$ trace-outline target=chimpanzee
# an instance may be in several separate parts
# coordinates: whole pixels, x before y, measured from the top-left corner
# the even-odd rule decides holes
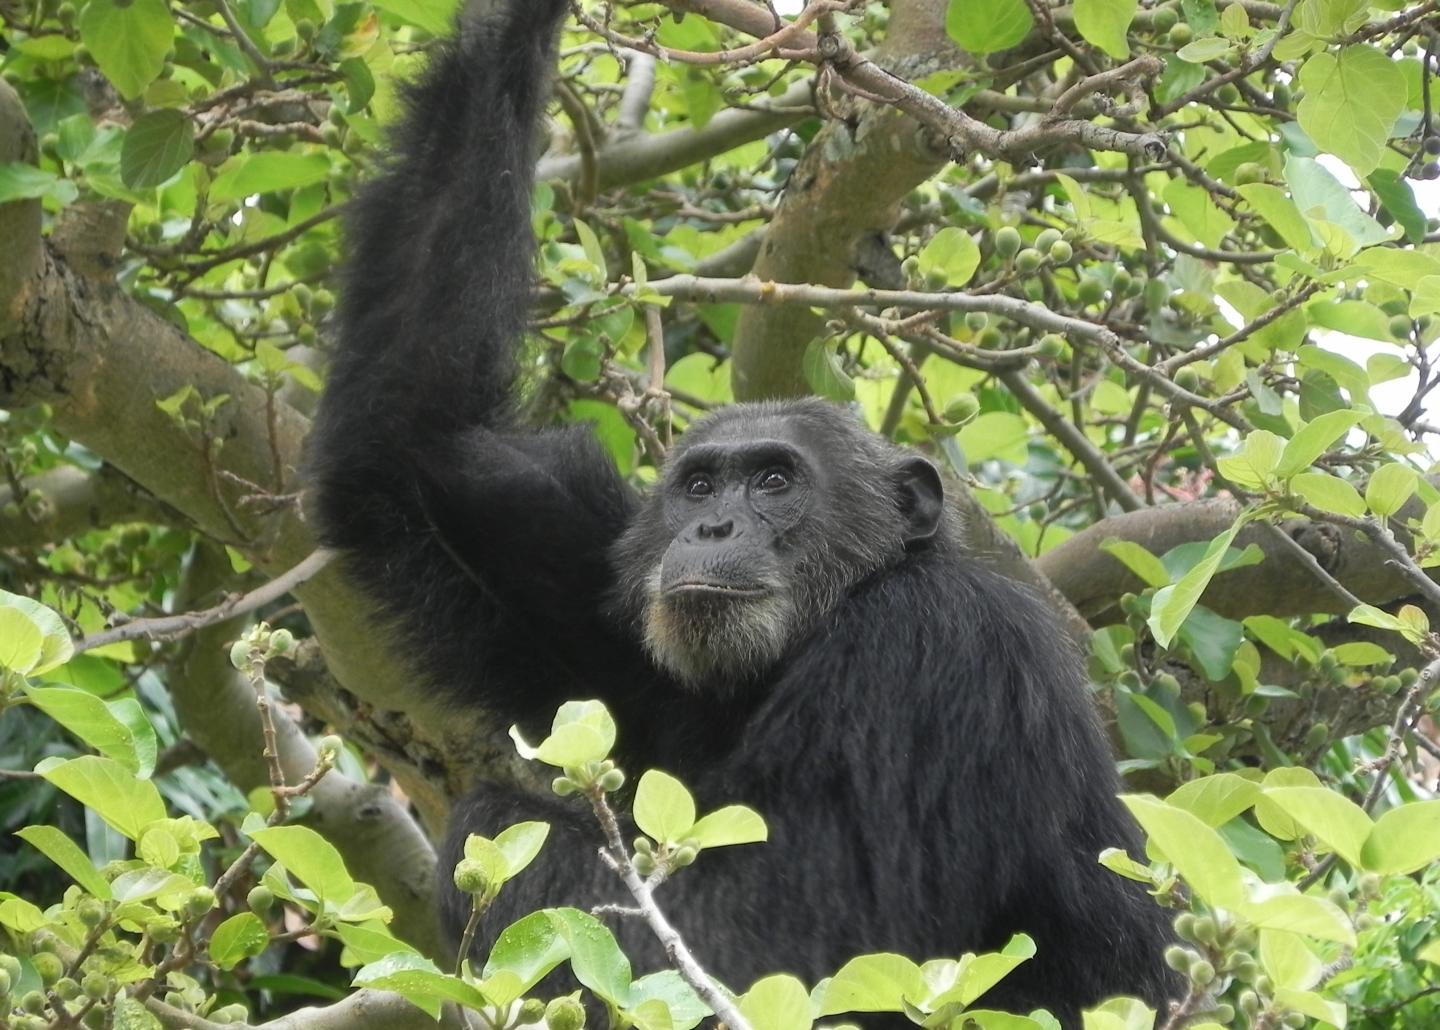
[[[346,569],[408,642],[427,682],[456,701],[541,730],[563,700],[600,697],[616,715],[626,769],[666,768],[693,788],[704,808],[744,802],[770,823],[769,843],[710,851],[662,888],[660,900],[708,969],[737,991],[765,972],[791,971],[813,983],[861,952],[894,951],[920,960],[1000,947],[1017,931],[1033,935],[1040,951],[984,999],[991,1007],[1047,1007],[1074,1026],[1081,1007],[1122,992],[1160,1004],[1174,985],[1161,959],[1169,921],[1142,888],[1097,864],[1102,849],[1138,843],[1075,654],[1048,609],[1025,589],[986,570],[964,550],[932,464],[864,430],[848,412],[815,399],[733,406],[694,424],[668,458],[656,488],[642,495],[622,479],[588,428],[527,429],[517,413],[517,351],[532,293],[531,193],[536,131],[565,0],[503,0],[463,14],[458,40],[436,49],[396,132],[391,163],[357,198],[349,222],[350,271],[339,315],[341,340],[312,442],[313,496],[324,541],[344,552]],[[502,894],[490,928],[541,906],[621,901],[622,886],[595,856],[600,835],[583,804],[484,785],[456,807],[441,866],[448,922],[458,929],[469,909],[449,880],[466,833],[493,833],[519,818],[546,818],[555,828],[541,858]],[[644,925],[632,918],[616,926],[623,946],[642,969],[665,961]]]

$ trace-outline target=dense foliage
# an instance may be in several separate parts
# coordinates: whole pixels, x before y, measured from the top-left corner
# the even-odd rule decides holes
[[[1099,860],[1151,885],[1184,940],[1168,957],[1193,985],[1168,1013],[1117,1000],[1089,1017],[1086,1029],[1344,1027],[1372,1030],[1440,1025],[1440,746],[1432,716],[1440,705],[1440,506],[1426,398],[1440,380],[1432,349],[1440,333],[1440,6],[1433,0],[1075,0],[814,0],[803,8],[730,0],[586,3],[566,31],[533,223],[541,245],[528,380],[536,420],[591,421],[625,474],[648,482],[670,439],[696,414],[732,400],[813,391],[854,406],[872,428],[930,453],[953,473],[977,552],[1050,592],[1088,658],[1150,848],[1145,864],[1112,852]],[[378,157],[404,81],[451,23],[455,0],[0,0],[0,797],[0,1026],[407,1026],[462,1005],[496,1026],[583,1018],[573,999],[525,998],[561,962],[619,1026],[692,1027],[711,1010],[676,970],[635,978],[600,920],[572,909],[541,912],[508,930],[483,970],[456,969],[433,932],[422,821],[437,830],[449,800],[504,755],[468,743],[496,730],[436,714],[312,543],[304,522],[300,443],[323,375],[346,199]],[[705,847],[763,842],[763,814],[728,808],[698,819],[685,788],[658,771],[614,769],[604,709],[574,704],[529,757],[561,768],[553,789],[592,805],[607,856],[647,912],[663,910],[665,875],[705,876]],[[750,1027],[803,1028],[839,1012],[899,1011],[923,1026],[1049,1027],[1051,1019],[973,1011],[971,1002],[1031,952],[1020,937],[991,956],[863,956],[818,986],[782,975],[731,987]],[[525,824],[474,846],[464,873],[478,911],[544,846],[544,826]],[[602,836],[613,803],[633,809],[641,840]]]

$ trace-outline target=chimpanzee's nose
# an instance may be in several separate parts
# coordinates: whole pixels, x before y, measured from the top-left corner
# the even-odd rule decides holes
[[[734,519],[727,519],[722,522],[714,523],[700,522],[697,526],[697,534],[700,539],[725,539],[732,534],[734,527]]]

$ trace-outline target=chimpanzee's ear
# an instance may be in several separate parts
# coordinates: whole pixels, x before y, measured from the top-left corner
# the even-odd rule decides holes
[[[898,502],[902,514],[907,521],[903,534],[904,542],[908,545],[930,539],[937,531],[942,517],[945,503],[943,487],[939,473],[933,464],[924,458],[915,457],[906,460],[897,473]]]

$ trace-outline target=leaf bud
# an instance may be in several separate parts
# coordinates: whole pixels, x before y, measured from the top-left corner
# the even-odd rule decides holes
[[[552,780],[551,788],[553,793],[560,797],[567,797],[575,794],[578,790],[577,784],[572,780],[565,776],[560,776]]]
[[[644,836],[637,836],[633,842],[633,851],[637,854],[653,854],[653,845],[649,838]]]
[[[580,1030],[585,1024],[585,1010],[578,1000],[572,997],[555,998],[545,1006],[544,1018],[549,1030]]]
[[[232,644],[229,656],[232,666],[238,669],[244,669],[250,659],[251,645],[248,640],[242,639]]]
[[[1020,250],[1023,242],[1019,231],[1012,226],[1005,226],[995,230],[994,241],[996,253],[1007,260],[1014,257]]]
[[[622,788],[625,782],[624,772],[617,768],[612,768],[601,775],[597,782],[600,789],[606,792],[613,792]]]
[[[245,1005],[238,1003],[232,1003],[218,1008],[212,1011],[208,1018],[213,1022],[225,1025],[243,1024],[249,1019],[249,1013]]]
[[[674,869],[683,868],[692,864],[698,856],[698,849],[687,846],[682,846],[675,851],[669,860],[669,865]]]
[[[453,873],[453,880],[457,889],[466,894],[475,895],[486,893],[490,886],[490,880],[484,868],[478,861],[471,859],[462,859],[456,866]]]
[[[1218,943],[1218,928],[1215,920],[1209,916],[1197,916],[1193,929],[1193,939],[1200,943],[1211,945]]]
[[[334,734],[330,734],[321,738],[316,744],[317,757],[320,761],[332,765],[338,761],[344,747],[342,738]]]
[[[522,1025],[537,1023],[544,1019],[546,1007],[544,1002],[536,998],[527,998],[522,1003],[518,1012],[517,1022]]]
[[[1194,982],[1201,986],[1207,986],[1215,980],[1216,971],[1212,963],[1202,958],[1190,965],[1189,975]]]
[[[656,871],[657,865],[653,854],[649,853],[639,853],[632,857],[632,863],[637,873],[643,877],[649,877]]]
[[[1328,723],[1320,722],[1311,726],[1306,733],[1304,740],[1304,747],[1308,750],[1318,749],[1328,745],[1331,741],[1330,729]]]

